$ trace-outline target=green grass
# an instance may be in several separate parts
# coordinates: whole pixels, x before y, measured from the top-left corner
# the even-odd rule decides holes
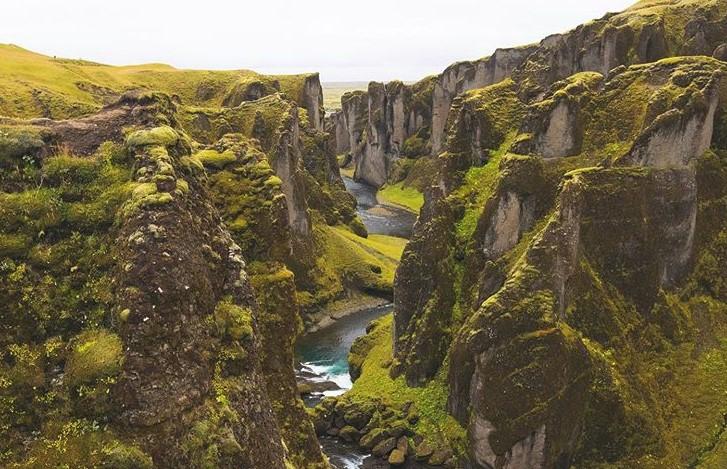
[[[471,168],[467,171],[463,184],[451,195],[467,201],[464,215],[457,225],[457,233],[459,238],[463,240],[469,240],[474,233],[478,220],[485,205],[494,192],[499,175],[499,166],[502,158],[511,145],[515,134],[511,134],[501,146],[499,150],[493,154],[484,166]]]
[[[365,238],[360,237],[344,228],[338,227],[332,228],[339,234],[345,237],[375,255],[382,255],[390,259],[398,262],[401,258],[404,249],[407,243],[406,239],[391,236],[372,234]]]
[[[202,106],[221,106],[224,99],[238,84],[256,80],[267,82],[277,79],[281,90],[293,99],[298,100],[306,75],[272,76],[262,75],[250,70],[213,71],[197,70],[183,70],[162,64],[149,64],[126,66],[112,66],[78,60],[58,59],[29,51],[13,45],[0,44],[0,96],[10,96],[14,98],[0,101],[0,115],[23,118],[43,116],[57,119],[79,116],[93,112],[125,91],[133,89],[147,89],[179,96],[184,104]]]
[[[391,289],[393,284],[394,274],[406,240],[390,237],[381,237],[376,241],[369,241],[368,239],[359,237],[344,227],[326,227],[328,244],[326,259],[340,272],[348,271],[361,275],[363,279],[378,277],[367,266],[378,265],[381,269],[380,278],[373,281],[373,285],[381,285]]]
[[[380,202],[401,207],[418,214],[424,202],[424,198],[422,192],[411,186],[406,186],[401,182],[391,185],[387,185],[377,192],[377,197]]]
[[[399,407],[407,402],[414,402],[420,418],[415,426],[415,430],[436,445],[440,441],[445,441],[454,447],[460,447],[464,439],[464,430],[446,411],[448,391],[447,379],[448,367],[444,365],[436,377],[428,382],[426,386],[416,388],[407,386],[403,375],[393,380],[389,375],[389,368],[392,362],[392,339],[393,315],[391,313],[379,320],[378,326],[364,339],[371,341],[372,347],[363,362],[361,375],[355,382],[352,389],[343,397],[355,402],[367,402],[381,399],[383,403],[393,407]]]
[[[298,296],[301,306],[305,308],[322,305],[341,297],[344,292],[353,293],[361,292],[376,296],[390,297],[393,293],[393,285],[394,277],[406,240],[394,237],[373,235],[368,238],[361,238],[344,226],[329,226],[321,222],[314,224],[314,239],[316,264],[312,275],[315,285],[308,291],[301,291]]]
[[[643,372],[648,373],[657,382],[663,376],[675,376],[674,380],[662,390],[661,397],[665,415],[670,419],[665,432],[666,452],[653,467],[659,467],[669,461],[685,467],[726,467],[722,465],[715,465],[719,461],[727,461],[727,432],[723,432],[725,421],[723,414],[727,413],[727,382],[724,378],[727,374],[727,339],[722,338],[715,344],[714,348],[700,352],[695,344],[687,343],[676,347],[672,353],[644,363]],[[694,450],[699,453],[695,459]]]
[[[355,172],[353,165],[349,165],[349,166],[344,168],[340,168],[340,171],[341,175],[349,178],[352,179],[354,178],[354,170]]]

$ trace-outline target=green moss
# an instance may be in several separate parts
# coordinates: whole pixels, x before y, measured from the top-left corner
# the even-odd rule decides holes
[[[252,311],[248,308],[239,306],[233,303],[231,298],[226,298],[217,304],[214,313],[214,321],[219,335],[233,340],[243,340],[252,337],[253,332],[252,323]]]
[[[155,127],[157,128],[138,130],[132,133],[126,138],[126,144],[130,147],[155,146],[163,146],[165,147],[175,145],[179,140],[179,134],[172,128],[168,126]]]
[[[124,469],[152,469],[154,466],[152,458],[136,447],[123,444],[119,442],[114,442],[104,446],[102,450],[102,460],[101,467],[105,468]]]
[[[267,155],[261,151],[255,141],[241,135],[227,136],[220,144],[229,147],[223,153],[238,155],[236,161],[228,163],[222,170],[210,172],[208,176],[208,187],[214,203],[237,242],[250,260],[281,260],[287,256],[290,242],[288,227],[283,227],[284,219],[282,212],[287,210],[284,197],[281,191],[282,182],[275,175],[267,160]]]
[[[85,331],[75,338],[65,366],[65,380],[69,387],[73,387],[87,383],[91,383],[97,379],[114,375],[119,372],[123,363],[124,357],[121,339],[117,335],[102,329]]]
[[[236,161],[237,159],[236,155],[231,151],[227,150],[221,153],[213,149],[199,151],[192,158],[199,160],[206,167],[217,169],[222,169],[227,165]]]
[[[0,218],[3,222],[3,230],[15,230],[20,231],[30,236],[35,237],[39,234],[59,225],[63,221],[62,204],[58,192],[52,189],[33,189],[22,192],[16,193],[0,193]]]
[[[180,446],[181,451],[194,467],[209,469],[219,467],[233,459],[238,458],[242,455],[243,449],[237,441],[230,425],[238,420],[239,416],[230,407],[220,393],[222,388],[232,384],[224,378],[216,377],[218,389],[218,397],[216,402],[208,402],[205,406],[206,415],[196,421],[185,435]]]
[[[414,388],[407,386],[403,376],[392,380],[389,374],[393,359],[392,354],[392,339],[393,315],[388,315],[378,320],[371,333],[360,341],[355,354],[349,357],[361,370],[361,374],[354,383],[352,389],[343,396],[342,400],[368,406],[372,402],[381,402],[388,407],[399,408],[408,403],[413,403],[419,418],[412,426],[413,430],[425,438],[434,448],[445,446],[455,448],[460,452],[464,451],[466,440],[465,430],[446,411],[448,394],[447,374],[448,370],[446,365],[426,386]]]
[[[302,105],[303,92],[306,79],[311,75],[305,74],[299,74],[297,75],[282,75],[276,77],[280,87],[280,90],[292,99]]]
[[[0,233],[0,258],[5,257],[21,257],[26,253],[32,244],[32,240],[27,235],[19,234],[8,234]]]
[[[43,171],[46,178],[51,182],[58,185],[66,183],[71,184],[91,184],[99,176],[102,165],[102,161],[96,158],[85,158],[66,155],[60,155],[49,159],[43,164]]]
[[[127,218],[141,210],[150,208],[161,207],[173,202],[174,198],[172,194],[167,192],[159,192],[156,183],[136,183],[132,184],[133,190],[130,191],[131,195],[121,208],[116,217]]]
[[[6,126],[0,126],[0,166],[6,166],[23,164],[22,158],[26,156],[26,162],[32,162],[44,146],[41,129],[29,126],[14,127]]]
[[[151,469],[153,465],[151,458],[135,446],[122,442],[110,431],[102,430],[97,422],[83,419],[73,420],[56,419],[48,425],[42,437],[34,439],[28,447],[27,457],[9,467],[29,469],[43,467],[65,468],[70,467],[80,468]]]
[[[420,136],[419,134],[415,134],[406,139],[402,145],[401,152],[402,155],[410,157],[415,157],[424,155],[428,154],[428,142],[426,136]]]

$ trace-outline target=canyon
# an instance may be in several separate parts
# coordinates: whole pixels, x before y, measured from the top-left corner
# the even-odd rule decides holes
[[[647,0],[531,45],[497,50],[489,57],[455,64],[416,83],[376,82],[342,95],[339,110],[326,110],[319,74],[267,75],[249,71],[181,70],[158,64],[121,67],[43,56],[12,45],[0,45],[0,405],[0,463],[3,467],[220,468],[438,467],[472,469],[664,467],[719,468],[727,465],[727,271],[727,3],[723,0]],[[311,384],[334,380],[337,388],[312,391]]]

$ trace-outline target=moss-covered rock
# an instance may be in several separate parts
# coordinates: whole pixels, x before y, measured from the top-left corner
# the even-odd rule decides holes
[[[100,378],[113,376],[119,372],[123,363],[124,356],[122,342],[118,336],[107,331],[101,330],[91,330],[81,334],[72,341],[71,348],[65,366],[65,379],[67,384],[73,387],[86,383],[90,383]]]

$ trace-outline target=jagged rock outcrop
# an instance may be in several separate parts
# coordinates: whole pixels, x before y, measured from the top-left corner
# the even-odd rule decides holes
[[[461,62],[448,67],[436,80],[433,93],[431,133],[431,141],[432,153],[436,155],[442,150],[446,139],[445,130],[449,116],[450,108],[455,97],[465,91],[485,87],[499,82],[510,77],[513,72],[534,50],[533,45],[520,48],[498,49],[492,56],[473,62]]]
[[[674,101],[670,103],[668,97],[659,96],[660,100],[650,101],[644,124],[645,128],[628,154],[621,160],[622,164],[631,164],[651,166],[660,168],[685,166],[692,162],[694,158],[704,153],[710,146],[712,138],[716,111],[720,101],[720,87],[725,78],[723,69],[713,71],[696,69],[684,74],[672,74],[671,79],[672,86],[678,90],[684,89],[683,93],[673,97]]]
[[[544,98],[530,107],[528,116],[524,119],[520,129],[520,137],[511,150],[519,154],[530,154],[539,155],[546,158],[573,156],[581,153],[584,136],[585,120],[584,111],[594,93],[598,92],[603,80],[603,76],[595,72],[584,72],[554,84]]]
[[[190,140],[176,126],[175,105],[162,95],[127,96],[95,117],[77,122],[4,122],[3,144],[24,145],[30,131],[44,144],[32,155],[39,169],[35,176],[13,170],[3,179],[2,207],[2,243],[3,269],[18,274],[2,276],[2,354],[24,351],[0,370],[10,384],[3,387],[3,439],[7,445],[3,457],[22,463],[47,465],[78,464],[117,467],[186,467],[204,462],[220,467],[286,467],[295,442],[283,433],[269,396],[263,371],[264,331],[242,253],[212,205],[203,175],[191,160]],[[41,225],[22,217],[28,198],[36,200],[35,210],[47,214]],[[56,395],[48,403],[52,411],[29,404],[44,395]],[[58,147],[84,150],[86,157],[55,153]],[[310,464],[324,464],[316,445],[308,454]],[[39,249],[56,253],[45,261],[28,254]],[[25,388],[27,365],[34,367],[33,388]],[[46,188],[39,190],[33,178],[43,178]],[[38,353],[53,344],[53,356]],[[85,128],[84,137],[75,142],[78,128]],[[58,437],[64,442],[60,448],[50,443]],[[45,287],[38,284],[38,278],[47,278]]]
[[[355,169],[354,177],[378,188],[385,183],[393,167],[393,162],[401,156],[420,157],[425,151],[424,147],[429,131],[426,123],[431,120],[431,109],[428,103],[432,88],[432,79],[426,79],[412,87],[396,81],[385,84],[373,82],[369,84],[368,91],[347,93],[342,98],[341,116],[335,115],[336,150],[340,153],[349,152]]]
[[[333,147],[335,155],[343,155],[350,152],[350,139],[346,125],[346,118],[344,112],[341,110],[333,113],[327,118],[326,130],[331,136],[331,143]]]
[[[316,130],[323,130],[325,113],[323,106],[323,93],[319,75],[320,74],[316,73],[305,76],[303,83],[303,87],[299,98],[294,98],[299,100],[300,105],[306,109],[310,125]]]
[[[701,361],[700,356],[680,359],[677,350],[693,345],[691,337],[724,327],[722,320],[707,320],[708,325],[675,326],[682,314],[693,317],[708,303],[694,282],[724,223],[715,219],[719,196],[706,186],[705,172],[717,171],[711,152],[723,148],[725,64],[705,57],[685,57],[614,70],[605,78],[597,72],[579,73],[550,85],[534,103],[527,96],[532,82],[509,81],[460,95],[453,104],[437,195],[429,194],[396,278],[392,376],[404,375],[409,385],[430,386],[446,371],[448,378],[448,409],[468,431],[468,467],[497,468],[589,466],[595,464],[642,464],[657,450],[660,458],[692,458],[702,447],[685,445],[664,449],[675,429],[687,424],[669,417],[664,393],[639,361],[674,360],[681,373],[692,374],[690,360]],[[722,418],[719,407],[696,404],[713,422]],[[673,393],[682,392],[677,378],[661,383]],[[416,282],[414,272],[427,272],[424,282]]]

